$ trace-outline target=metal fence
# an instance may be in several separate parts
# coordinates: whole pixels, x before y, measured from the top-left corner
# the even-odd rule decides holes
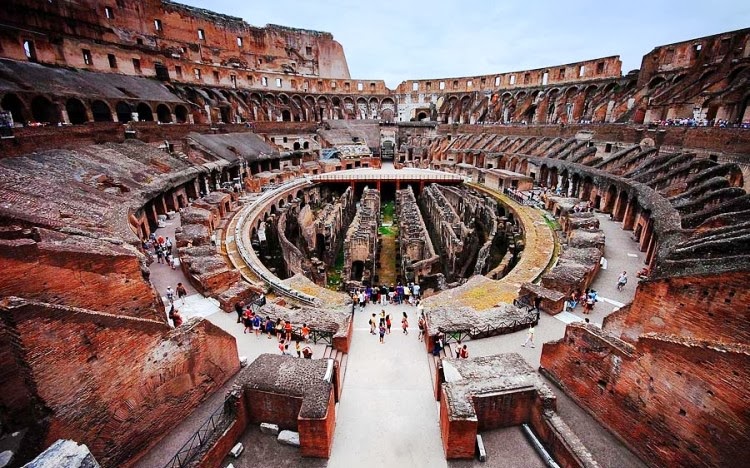
[[[188,440],[163,468],[181,468],[189,466],[194,460],[194,458],[205,450],[207,443],[213,440],[215,435],[222,432],[235,418],[235,397],[229,396],[224,402],[224,404],[215,411]]]

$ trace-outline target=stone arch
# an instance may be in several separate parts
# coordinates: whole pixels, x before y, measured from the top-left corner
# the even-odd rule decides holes
[[[172,123],[172,118],[171,111],[167,105],[163,104],[158,104],[156,109],[158,122],[165,123]]]
[[[687,73],[677,73],[671,80],[671,84],[676,84],[687,76]]]
[[[115,111],[119,122],[124,123],[130,122],[132,119],[132,109],[131,105],[123,101],[118,101],[115,107]]]
[[[10,112],[15,123],[25,123],[28,119],[28,114],[26,106],[20,98],[15,93],[7,93],[0,102],[0,107],[4,110]]]
[[[647,90],[652,90],[659,86],[661,84],[667,81],[666,80],[663,76],[657,76],[653,78],[652,78],[647,85]]]
[[[292,120],[292,116],[291,111],[287,109],[284,109],[281,111],[282,121],[287,122],[291,122]]]
[[[98,100],[94,100],[91,105],[91,110],[94,122],[110,122],[113,120],[111,108],[104,101]]]
[[[175,115],[177,123],[184,123],[188,122],[189,118],[189,114],[187,108],[183,105],[179,105],[175,106]]]
[[[617,197],[617,188],[615,185],[611,184],[608,188],[606,192],[606,198],[604,201],[604,206],[601,208],[604,213],[612,213],[614,208]]]
[[[76,98],[69,98],[66,102],[65,108],[68,115],[68,119],[71,124],[83,124],[88,122],[88,118],[86,108],[82,101]]]
[[[60,112],[58,106],[44,96],[36,96],[31,103],[31,114],[34,121],[42,123],[51,123],[55,124],[60,122]]]
[[[151,107],[146,103],[141,102],[137,105],[136,109],[138,116],[139,121],[153,121],[153,113]]]

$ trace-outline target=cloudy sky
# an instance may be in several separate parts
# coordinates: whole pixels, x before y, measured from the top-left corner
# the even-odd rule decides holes
[[[384,79],[391,89],[405,79],[436,78],[489,74],[537,68],[620,54],[624,73],[639,68],[642,57],[656,46],[723,32],[750,27],[750,0],[697,1],[693,0],[626,0],[622,1],[562,0],[511,1],[495,0],[433,0],[429,1],[397,0],[266,0],[247,2],[239,0],[177,0],[184,3],[239,17],[253,25],[275,24],[331,32],[344,47],[352,79]]]

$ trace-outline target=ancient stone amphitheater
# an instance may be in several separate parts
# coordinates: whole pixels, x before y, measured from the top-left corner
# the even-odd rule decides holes
[[[443,443],[440,459],[473,458],[485,452],[476,438],[497,428],[524,425],[551,462],[563,466],[624,466],[603,457],[559,407],[557,391],[648,466],[736,466],[750,449],[750,140],[750,28],[657,47],[643,57],[641,68],[623,75],[618,56],[493,75],[407,80],[391,91],[382,80],[351,79],[343,49],[330,33],[273,25],[254,27],[237,18],[162,0],[4,1],[0,14],[0,447],[12,466],[21,466],[62,438],[84,444],[102,466],[144,466],[144,457],[197,408],[230,389],[213,427],[173,457],[167,466],[226,466],[225,455],[251,426],[264,422],[297,432],[300,456],[332,460],[338,411],[343,411],[346,368],[361,331],[350,293],[399,283],[420,285],[427,337],[416,360],[427,362],[439,411],[417,415],[432,424]],[[211,298],[228,316],[240,300],[274,320],[291,320],[297,339],[305,322],[324,351],[311,361],[262,354],[241,371],[238,338],[214,321],[195,316],[173,328],[144,242],[177,215],[181,221],[173,240],[181,274],[200,298]],[[532,358],[502,351],[501,342],[553,317],[570,317],[566,303],[572,292],[592,288],[615,248],[602,223],[626,230],[643,274],[629,270],[631,297],[596,325],[573,319]],[[473,348],[470,360],[451,359],[462,342]],[[277,466],[252,459],[236,466]]]

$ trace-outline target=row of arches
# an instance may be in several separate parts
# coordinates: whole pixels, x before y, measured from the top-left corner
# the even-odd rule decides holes
[[[15,123],[24,124],[56,124],[61,123],[77,125],[92,122],[111,122],[115,121],[123,123],[135,120],[142,121],[157,121],[161,123],[187,123],[190,119],[188,110],[185,105],[179,104],[171,107],[164,103],[130,102],[123,101],[109,102],[99,99],[84,100],[74,97],[56,100],[43,95],[35,95],[27,99],[14,93],[6,93],[0,100],[0,109],[10,112]]]
[[[637,82],[633,79],[623,83],[613,81],[583,85],[573,85],[566,87],[553,87],[500,92],[496,92],[490,95],[475,94],[452,95],[444,100],[439,110],[439,120],[444,123],[511,123],[546,124],[569,123],[584,121],[615,121],[620,115],[607,115],[607,104],[612,100],[619,102],[634,94]]]
[[[260,121],[317,121],[337,119],[380,119],[391,122],[396,115],[397,105],[393,98],[372,96],[368,98],[345,95],[303,95],[297,94],[252,92],[247,90],[227,89],[217,89],[205,87],[177,86],[173,90],[177,95],[200,109],[209,109],[210,115],[204,115],[200,118],[229,122]]]

